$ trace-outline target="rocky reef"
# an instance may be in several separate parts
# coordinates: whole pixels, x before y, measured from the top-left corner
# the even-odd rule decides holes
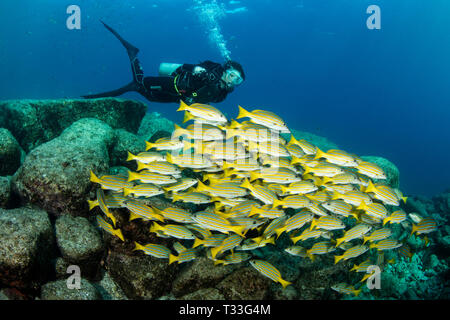
[[[94,199],[96,188],[88,179],[91,170],[99,174],[126,172],[127,168],[134,170],[134,162],[126,162],[128,151],[135,154],[145,150],[145,142],[170,135],[174,128],[173,123],[154,112],[146,114],[147,106],[137,101],[109,98],[90,100],[14,100],[0,102],[0,244],[0,297],[4,299],[79,299],[183,299],[187,300],[218,299],[349,299],[354,297],[341,295],[329,289],[331,284],[337,282],[352,282],[356,273],[341,272],[357,261],[333,265],[326,256],[318,257],[317,261],[292,256],[283,251],[283,243],[289,242],[289,237],[282,235],[276,245],[258,249],[256,254],[275,263],[287,280],[294,284],[284,290],[277,284],[264,277],[246,263],[215,267],[212,261],[203,256],[187,263],[167,265],[167,261],[155,258],[134,250],[134,244],[122,241],[100,230],[95,221],[95,215],[89,209],[87,199]],[[415,212],[422,217],[433,217],[438,224],[438,231],[429,235],[429,244],[414,236],[409,239],[408,244],[414,254],[411,258],[401,257],[384,265],[381,276],[381,289],[363,289],[357,299],[450,299],[450,275],[448,267],[450,260],[450,189],[431,198],[408,195],[407,203],[402,205],[406,212]],[[386,172],[388,185],[398,188],[400,184],[399,169],[387,159],[373,156],[362,156],[364,160],[376,163]],[[124,224],[123,236],[133,234],[133,239],[147,241],[149,224],[143,220]],[[326,138],[295,130],[293,135],[298,139],[305,139],[323,150],[336,149],[337,145]],[[80,289],[70,289],[71,266],[77,266],[81,271]],[[168,206],[163,197],[156,197],[159,207]]]

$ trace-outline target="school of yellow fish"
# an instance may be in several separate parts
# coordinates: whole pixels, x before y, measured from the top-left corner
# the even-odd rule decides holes
[[[185,111],[184,122],[193,122],[185,128],[176,125],[171,137],[160,139],[153,143],[147,142],[146,151],[135,155],[129,153],[127,161],[137,161],[137,172],[128,171],[128,175],[107,175],[98,177],[91,171],[91,181],[100,184],[96,200],[88,200],[90,209],[99,206],[103,214],[97,216],[98,225],[105,231],[125,241],[114,215],[116,208],[126,208],[129,212],[129,220],[141,219],[152,222],[149,232],[161,237],[192,241],[175,242],[173,250],[160,244],[134,242],[135,249],[157,258],[168,259],[168,263],[182,263],[196,259],[202,247],[215,265],[247,262],[263,275],[285,287],[291,283],[283,279],[279,270],[268,261],[252,258],[252,251],[270,244],[274,245],[281,234],[287,233],[293,244],[285,249],[288,254],[314,260],[319,255],[333,254],[335,263],[359,257],[372,249],[378,252],[378,261],[366,260],[349,270],[366,273],[361,281],[369,278],[368,267],[380,263],[386,250],[397,250],[400,256],[411,258],[412,252],[403,240],[393,239],[390,226],[397,224],[417,235],[424,235],[436,230],[436,222],[430,218],[423,218],[415,214],[409,215],[399,208],[400,202],[406,200],[400,191],[372,180],[382,181],[387,177],[380,167],[342,150],[323,150],[304,140],[297,140],[292,134],[289,142],[280,133],[291,133],[283,120],[273,112],[261,110],[248,111],[239,106],[238,120],[245,117],[247,121],[228,120],[222,112],[213,106],[202,104],[188,105],[181,101],[178,111]],[[144,204],[140,199],[161,196],[171,200],[201,205],[205,210],[192,213],[177,206],[161,208]],[[358,295],[360,291],[343,282],[330,287],[341,293]],[[187,168],[197,173],[198,179],[185,177],[182,173]],[[299,245],[312,238],[313,244],[308,247]]]

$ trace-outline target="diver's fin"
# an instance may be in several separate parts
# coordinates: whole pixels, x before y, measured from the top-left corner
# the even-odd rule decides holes
[[[109,97],[114,97],[119,96],[127,92],[134,91],[138,91],[138,87],[137,83],[133,81],[127,85],[121,88],[107,92],[100,93],[96,94],[88,95],[81,96],[86,99],[91,99]]]
[[[137,55],[139,51],[139,49],[135,47],[127,41],[120,36],[117,32],[105,23],[104,22],[100,20],[101,23],[118,39],[126,49],[129,56],[130,60],[131,61],[136,58]]]

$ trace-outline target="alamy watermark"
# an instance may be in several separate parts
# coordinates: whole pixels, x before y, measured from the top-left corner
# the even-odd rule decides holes
[[[366,282],[367,288],[370,290],[377,289],[381,289],[381,270],[379,266],[377,265],[369,265],[366,270],[367,274],[372,274],[367,278]]]
[[[80,30],[81,28],[81,10],[79,6],[75,5],[71,5],[67,7],[66,12],[66,13],[70,15],[67,19],[66,21],[66,25],[69,30],[75,30],[73,29]]]
[[[366,24],[368,29],[372,30],[376,29],[377,30],[381,29],[381,10],[379,6],[375,5],[371,5],[367,8],[366,13],[371,15],[367,18]]]
[[[68,289],[78,289],[78,291],[81,287],[81,271],[79,266],[77,265],[71,265],[67,267],[66,273],[71,274],[67,279],[66,281],[66,285]]]

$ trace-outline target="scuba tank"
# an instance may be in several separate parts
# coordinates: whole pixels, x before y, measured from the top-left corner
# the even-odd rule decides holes
[[[159,76],[170,76],[178,67],[182,66],[182,64],[172,63],[161,63],[159,67]]]

